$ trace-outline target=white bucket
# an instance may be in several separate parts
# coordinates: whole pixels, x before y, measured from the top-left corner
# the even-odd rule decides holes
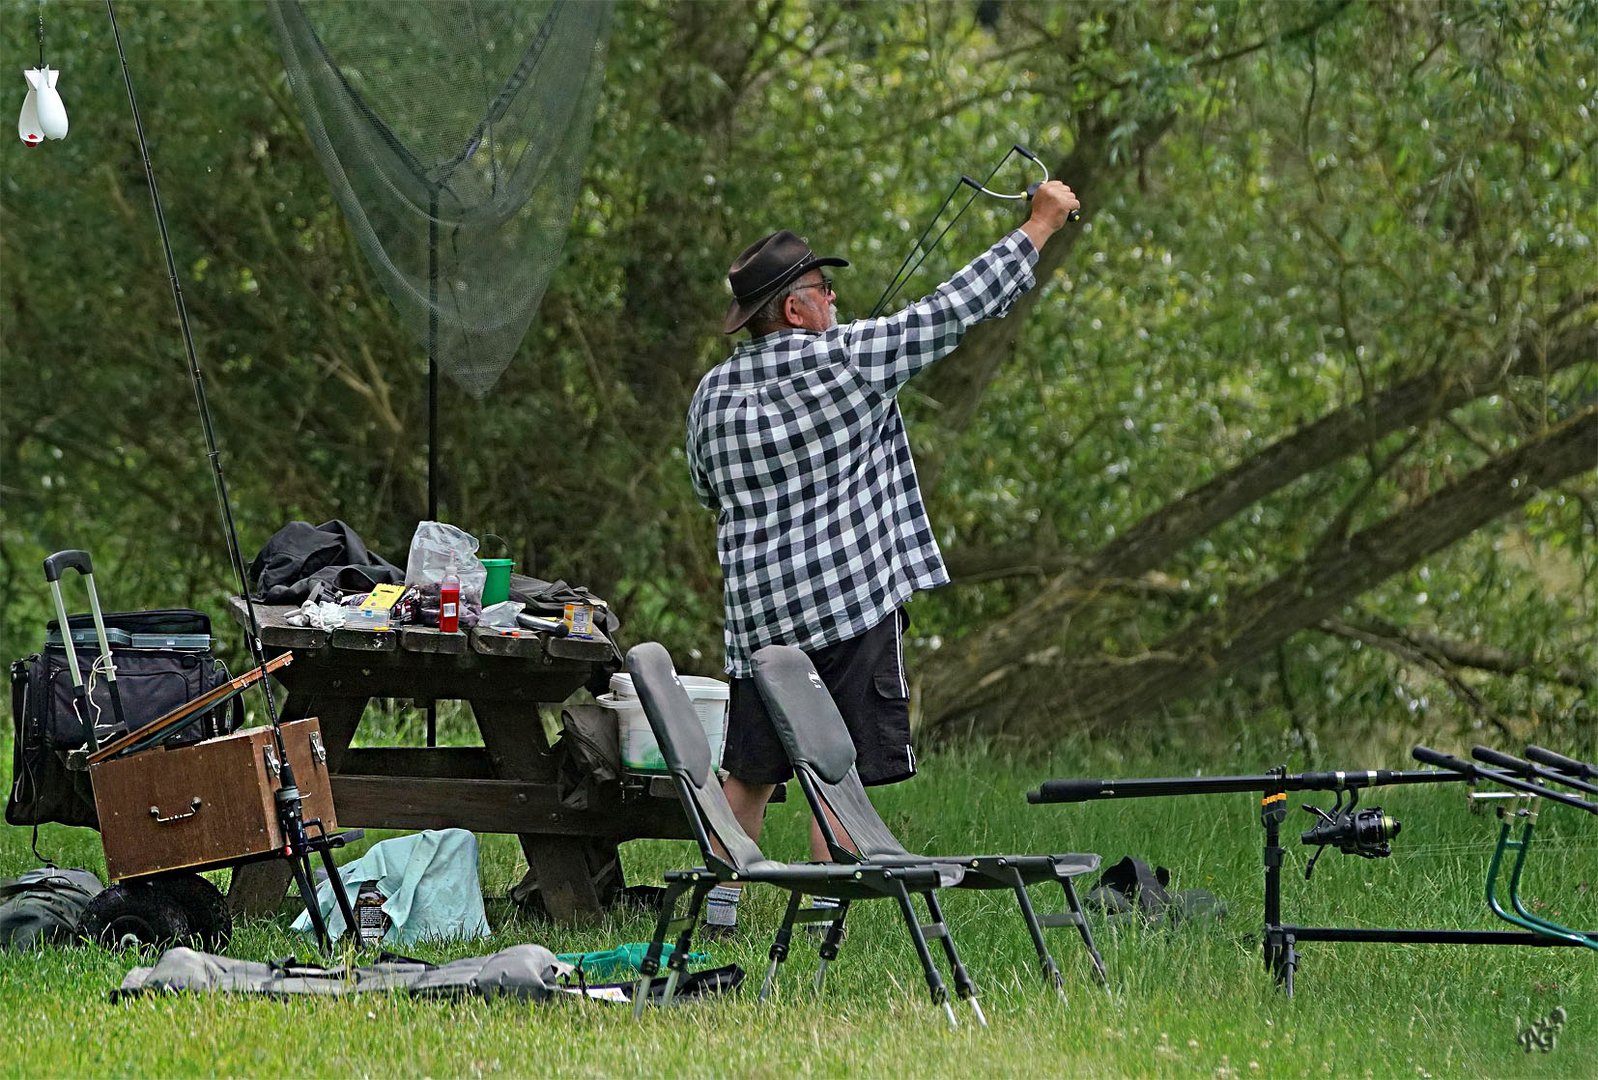
[[[635,694],[630,676],[620,672],[611,677],[611,693],[596,698],[597,704],[616,712],[618,719],[620,750],[623,767],[631,771],[666,772],[667,768],[641,704]],[[728,684],[712,678],[692,676],[678,676],[695,707],[710,747],[712,766],[719,767],[725,742],[726,717],[730,692]]]
[[[711,751],[712,767],[719,768],[724,750],[730,688],[728,684],[713,678],[692,676],[679,676],[680,681],[694,704],[704,730]]]
[[[622,698],[612,693],[596,697],[597,704],[616,713],[618,725],[620,757],[624,768],[633,771],[663,773],[667,771],[664,760],[641,704],[636,698]]]

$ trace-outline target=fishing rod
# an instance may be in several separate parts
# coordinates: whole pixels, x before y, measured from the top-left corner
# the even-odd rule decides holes
[[[1576,760],[1537,745],[1528,745],[1525,750],[1526,757],[1530,760],[1569,775],[1584,779],[1598,779],[1598,765]]]
[[[1051,178],[1047,166],[1022,144],[1014,144],[980,183],[969,175],[961,175],[910,249],[868,317],[878,317],[953,227],[979,195],[1010,201],[1030,201],[1038,189]],[[1020,192],[1010,193],[994,190],[989,185],[1009,161],[1017,155],[1033,163],[1043,174],[1042,180],[1033,182]],[[972,190],[970,195],[929,246],[922,245],[949,205],[964,187]],[[1073,222],[1080,221],[1080,210],[1071,210],[1066,220]],[[919,251],[920,258],[910,265]]]
[[[1546,784],[1557,784],[1588,793],[1598,793],[1598,787],[1565,771],[1584,775],[1595,772],[1591,766],[1534,746],[1527,748],[1527,756],[1561,767],[1558,771],[1483,745],[1473,746],[1471,757],[1494,768],[1484,768],[1419,745],[1412,750],[1416,759],[1449,769],[1471,778],[1488,780],[1511,789],[1508,798],[1526,804],[1520,807],[1499,806],[1500,831],[1488,870],[1485,894],[1489,908],[1496,917],[1561,944],[1583,946],[1598,952],[1598,935],[1565,926],[1532,912],[1520,896],[1520,886],[1538,818],[1538,799],[1548,799],[1598,815],[1598,804],[1549,789]],[[1506,909],[1499,898],[1499,880],[1508,852],[1516,852],[1509,878],[1510,909]],[[1516,823],[1521,826],[1518,839],[1511,834]]]
[[[327,862],[334,893],[348,926],[353,926],[353,916],[341,879],[333,867],[326,848],[327,836],[313,842],[306,831],[301,790],[297,786],[283,736],[262,642],[246,564],[243,559],[215,432],[174,254],[133,83],[118,25],[113,0],[104,0],[117,51],[178,317],[224,530],[230,560],[247,614],[245,636],[263,693],[277,757],[279,785],[273,796],[283,836],[284,848],[321,945],[326,949],[332,944],[320,910],[310,869],[310,851],[319,850]]]
[[[116,46],[166,264],[171,289],[177,313],[216,494],[219,503],[230,562],[249,616],[245,635],[257,668],[266,666],[257,618],[251,597],[247,571],[242,556],[211,414],[173,250],[133,83],[122,42],[112,0],[104,0]],[[262,679],[268,714],[276,736],[280,759],[285,760],[276,705],[269,681]]]
[[[1347,770],[1294,774],[1281,767],[1259,774],[1221,776],[1111,779],[1077,778],[1045,780],[1027,794],[1028,803],[1053,804],[1122,799],[1181,797],[1253,791],[1261,796],[1259,818],[1263,833],[1263,962],[1287,996],[1293,996],[1300,946],[1306,942],[1544,946],[1588,945],[1589,941],[1578,932],[1551,934],[1528,927],[1532,932],[1427,928],[1309,926],[1285,921],[1282,872],[1288,854],[1283,842],[1289,813],[1288,792],[1319,791],[1334,793],[1337,799],[1329,809],[1304,805],[1316,822],[1299,836],[1302,844],[1316,849],[1305,868],[1305,880],[1327,848],[1368,859],[1389,858],[1402,824],[1379,807],[1359,807],[1358,800],[1362,790],[1384,787],[1474,782],[1483,779],[1586,808],[1582,800],[1545,789],[1520,778],[1453,759],[1424,747],[1415,747],[1414,757],[1435,770]]]
[[[1491,764],[1508,766],[1513,772],[1484,767],[1447,755],[1425,746],[1415,746],[1411,755],[1418,761],[1458,773],[1461,777],[1476,780],[1487,780],[1510,789],[1543,798],[1598,815],[1598,805],[1575,796],[1556,791],[1533,782],[1533,778],[1584,787],[1588,786],[1530,764],[1512,756],[1481,746],[1476,747],[1473,754],[1477,759]]]

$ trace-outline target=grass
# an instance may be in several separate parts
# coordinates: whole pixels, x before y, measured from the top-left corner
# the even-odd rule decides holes
[[[1027,806],[1021,792],[1041,777],[1097,771],[1064,761],[1023,765],[990,753],[931,758],[921,779],[877,793],[883,815],[912,849],[1097,851],[1110,862],[1129,852],[1173,869],[1173,888],[1209,888],[1229,905],[1226,919],[1165,927],[1094,924],[1112,976],[1108,991],[1095,987],[1074,932],[1047,932],[1066,973],[1069,1003],[1063,1006],[1035,975],[1035,957],[1004,893],[948,895],[944,907],[992,1026],[949,1029],[929,1003],[911,947],[889,903],[860,905],[823,999],[809,994],[815,954],[802,942],[786,965],[777,1000],[762,1006],[753,1000],[782,901],[774,891],[753,888],[742,906],[743,937],[710,946],[713,964],[739,963],[750,973],[743,994],[632,1019],[625,1008],[571,1000],[542,1005],[424,1002],[389,996],[277,1001],[208,996],[154,998],[112,1005],[106,995],[140,959],[82,946],[0,956],[0,1075],[133,1075],[752,1075],[952,1076],[977,1072],[1082,1076],[1479,1076],[1598,1075],[1598,957],[1584,949],[1306,944],[1292,1001],[1275,991],[1259,957],[1262,892],[1257,798],[1246,794],[1048,807]],[[1374,862],[1327,853],[1306,885],[1297,833],[1310,819],[1294,809],[1284,887],[1284,915],[1299,924],[1497,928],[1480,895],[1497,823],[1467,812],[1459,786],[1387,789],[1372,799],[1404,822],[1393,858]],[[414,953],[438,961],[530,941],[568,952],[648,939],[652,920],[634,912],[578,931],[520,918],[500,898],[521,873],[519,851],[512,837],[483,837],[482,874],[494,936],[488,941],[417,948]],[[1523,891],[1554,920],[1598,925],[1598,866],[1593,819],[1552,806],[1543,814]],[[284,916],[242,925],[229,954],[254,959],[312,955]],[[664,870],[698,861],[686,844],[640,841],[623,849],[630,882],[658,882]],[[40,847],[62,863],[104,871],[96,834],[46,827]],[[801,857],[805,824],[796,805],[773,807],[766,848],[779,856]],[[1524,1053],[1515,1034],[1559,1005],[1569,1017],[1552,1053]],[[26,829],[0,829],[0,877],[35,866]],[[1169,772],[1165,767],[1121,765],[1119,776]]]

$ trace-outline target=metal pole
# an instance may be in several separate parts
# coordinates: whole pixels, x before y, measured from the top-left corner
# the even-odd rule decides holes
[[[435,185],[430,192],[428,229],[429,237],[428,258],[429,300],[428,323],[428,495],[427,520],[439,521],[437,483],[439,438],[438,417],[439,375],[437,361],[438,309],[438,274],[437,257],[438,235],[438,189]],[[425,743],[428,748],[437,746],[437,710],[436,699],[427,702]]]

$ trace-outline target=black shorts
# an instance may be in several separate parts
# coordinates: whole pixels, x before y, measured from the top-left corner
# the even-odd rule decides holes
[[[843,716],[856,748],[856,765],[863,785],[893,784],[914,776],[917,765],[910,738],[908,685],[903,663],[902,632],[908,625],[908,613],[901,608],[861,635],[807,652]],[[751,784],[784,782],[793,776],[793,769],[753,678],[732,678],[723,766],[732,777]]]

